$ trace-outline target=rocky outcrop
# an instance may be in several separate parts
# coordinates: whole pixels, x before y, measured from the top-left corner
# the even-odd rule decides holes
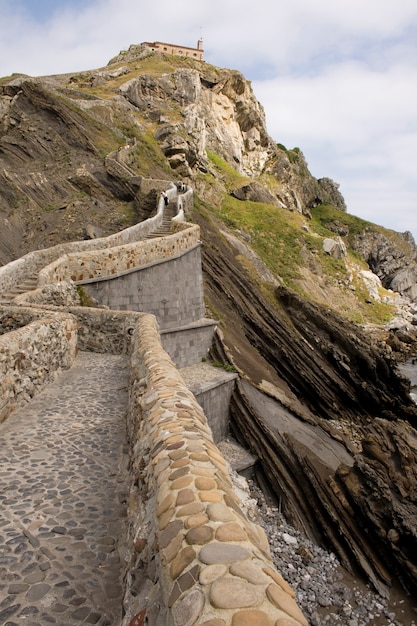
[[[310,174],[307,163],[303,154],[299,148],[288,150],[279,143],[265,168],[265,172],[272,175],[282,184],[277,190],[277,195],[281,202],[283,207],[303,213],[310,217],[310,209],[320,204],[328,203],[333,205],[343,212],[347,209],[342,195],[339,190],[338,184],[328,178],[316,179]]]
[[[277,198],[267,189],[263,186],[256,182],[252,182],[239,188],[232,191],[231,195],[237,199],[243,201],[247,200],[255,202],[261,202],[276,205],[280,204]]]
[[[347,251],[346,246],[340,237],[336,239],[328,238],[323,239],[323,248],[324,252],[325,252],[331,256],[336,259],[341,259],[347,256]]]
[[[209,224],[205,223],[201,230],[205,244],[203,248],[203,266],[206,276],[206,293],[219,315],[228,319],[229,323],[216,347],[217,357],[224,361],[230,358],[243,376],[232,400],[232,427],[234,435],[259,458],[260,479],[278,499],[287,518],[308,537],[335,552],[347,568],[358,567],[381,594],[387,595],[391,584],[399,580],[415,591],[417,587],[415,533],[408,528],[416,514],[414,496],[409,497],[415,481],[413,468],[416,444],[417,409],[409,395],[409,383],[399,374],[389,346],[325,309],[309,303],[283,287],[278,287],[275,292],[281,307],[281,314],[273,313],[268,302],[247,278],[232,249],[216,237],[216,248],[210,242],[214,235]],[[370,450],[384,460],[376,468]]]
[[[417,588],[417,530],[415,522],[417,514],[417,443],[415,431],[408,431],[400,421],[393,422],[382,419],[376,419],[369,425],[367,434],[362,443],[362,452],[355,457],[354,465],[350,467],[342,465],[338,470],[336,478],[337,487],[335,491],[340,507],[348,518],[355,519],[355,526],[350,532],[360,536],[362,530],[361,542],[365,549],[372,553],[372,562],[378,566],[378,575],[389,584],[394,577],[401,581],[408,591],[415,595]],[[365,538],[372,531],[372,547]]]
[[[156,137],[160,144],[172,167],[182,174],[190,175],[193,168],[206,170],[208,166],[207,150],[218,154],[244,174],[251,175],[258,175],[273,150],[273,143],[266,131],[264,111],[255,98],[249,83],[238,73],[225,70],[219,74],[208,71],[200,72],[196,69],[180,68],[170,74],[165,74],[159,77],[144,74],[122,85],[119,91],[129,102],[148,117],[160,122],[161,126],[156,133]],[[172,110],[181,106],[182,122],[171,121]],[[219,119],[223,120],[222,124],[217,123]]]
[[[370,268],[380,279],[385,288],[391,289],[407,297],[412,301],[417,300],[417,252],[415,243],[411,233],[407,232],[402,234],[392,232],[390,237],[378,231],[374,228],[368,228],[354,236],[353,247],[368,264]]]

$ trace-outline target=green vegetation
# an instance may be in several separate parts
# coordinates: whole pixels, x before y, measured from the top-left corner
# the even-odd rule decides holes
[[[156,178],[165,176],[168,179],[172,177],[172,171],[169,167],[161,149],[150,129],[146,132],[138,135],[135,147],[135,151],[137,162],[136,166],[138,173],[142,175]]]
[[[331,205],[327,204],[322,204],[315,207],[311,210],[312,218],[311,226],[317,234],[327,237],[328,236],[334,236],[335,232],[330,230],[326,227],[332,223],[340,223],[347,227],[348,233],[348,242],[351,243],[354,237],[362,232],[366,229],[375,229],[373,224],[365,220],[344,212],[342,212]]]
[[[367,265],[349,245],[357,234],[372,228],[377,232],[378,228],[369,222],[343,212],[330,205],[321,205],[312,210],[312,216],[308,230],[302,228],[306,217],[276,206],[259,202],[241,201],[231,196],[230,191],[245,184],[249,179],[240,175],[235,169],[216,154],[208,153],[209,158],[216,174],[204,174],[204,183],[217,191],[218,206],[210,208],[196,197],[195,209],[203,214],[211,212],[233,231],[240,231],[248,237],[251,247],[280,281],[304,297],[334,309],[355,323],[386,323],[394,313],[393,306],[372,300],[362,279],[358,277],[352,281],[351,274],[352,267],[359,269],[368,269]],[[345,226],[349,235],[343,239],[348,247],[348,259],[335,259],[323,251],[323,237],[335,237],[335,232],[327,227],[336,223]],[[240,261],[248,273],[248,279],[258,282],[255,270],[250,261],[242,256]],[[265,296],[277,305],[273,290],[258,283]],[[269,188],[267,176],[261,181]],[[296,147],[294,154],[300,154]]]
[[[277,147],[286,153],[290,162],[293,164],[297,162],[299,158],[301,152],[300,148],[296,147],[292,149],[287,149],[283,144],[279,143],[278,142]]]
[[[270,269],[276,274],[280,276],[285,283],[294,288],[296,287],[295,280],[300,277],[299,268],[302,263],[301,251],[305,242],[305,237],[300,229],[300,216],[267,204],[248,201],[240,201],[230,196],[226,196],[218,214],[229,227],[245,231],[251,237],[251,245]]]
[[[207,150],[207,157],[214,167],[223,183],[228,191],[243,185],[252,179],[241,175],[237,170],[218,155]]]
[[[81,285],[77,285],[76,287],[80,300],[80,306],[89,307],[95,307],[97,304],[94,300],[85,290]]]
[[[210,364],[215,367],[224,369],[226,372],[235,373],[236,369],[232,364],[219,361],[215,360]]]

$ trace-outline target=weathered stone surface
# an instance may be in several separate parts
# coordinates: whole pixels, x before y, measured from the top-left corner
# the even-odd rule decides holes
[[[257,182],[253,182],[243,186],[231,192],[232,196],[240,200],[247,200],[255,202],[261,202],[276,205],[280,204],[276,196],[275,196],[267,189]]]
[[[341,238],[334,239],[330,238],[325,238],[323,241],[323,248],[324,252],[336,259],[341,259],[347,256],[347,251],[346,246]]]
[[[230,508],[223,503],[212,503],[207,506],[207,513],[211,520],[216,521],[227,522],[236,521],[236,516]]]
[[[280,618],[276,621],[275,626],[299,626],[299,622],[292,619],[283,617],[284,618]]]
[[[173,610],[174,622],[175,626],[190,626],[194,624],[203,611],[205,600],[204,595],[201,590],[195,589],[186,595],[174,606]]]
[[[176,513],[177,517],[188,516],[192,517],[196,515],[201,514],[205,511],[205,505],[200,502],[192,502],[181,507],[177,509]]]
[[[190,504],[188,503],[193,503],[195,499],[195,494],[193,490],[184,488],[179,491],[177,495],[176,502],[176,507],[180,506]]]
[[[171,508],[174,502],[174,497],[172,493],[169,493],[162,501],[159,505],[156,512],[158,517],[160,516],[164,513],[170,508]]]
[[[217,486],[215,481],[209,478],[205,477],[197,477],[195,480],[195,485],[198,490],[211,490],[216,489]]]
[[[304,626],[308,626],[308,622],[293,598],[286,593],[279,585],[272,584],[267,587],[267,595],[272,603]]]
[[[230,573],[234,575],[245,579],[249,582],[253,584],[263,584],[266,582],[267,578],[260,567],[258,562],[244,561],[242,562],[233,563],[230,567]]]
[[[227,567],[223,564],[212,564],[214,565],[209,565],[203,568],[200,573],[199,580],[202,585],[208,585],[217,579],[225,576],[227,572]]]
[[[187,542],[192,545],[194,544],[201,545],[206,544],[211,541],[214,535],[213,529],[208,526],[198,526],[193,528],[187,532],[185,538]]]
[[[257,606],[261,600],[261,590],[243,580],[224,577],[226,578],[217,579],[213,582],[210,588],[210,602],[214,607],[222,609],[233,609]]]
[[[182,530],[184,526],[183,522],[180,520],[175,520],[168,525],[161,533],[160,531],[159,540],[159,544],[161,549],[165,548],[173,539],[179,535]]]
[[[269,576],[287,593],[293,598],[295,598],[295,592],[292,588],[282,576],[277,571],[272,569],[273,568],[265,567],[261,570]]]
[[[171,489],[174,490],[179,490],[183,489],[187,487],[191,484],[193,483],[193,478],[194,477],[186,475],[188,476],[183,476],[172,481],[171,485]]]
[[[176,535],[172,540],[166,547],[166,548],[161,550],[161,558],[164,564],[170,563],[179,552],[183,543],[183,539],[182,535]]]
[[[199,554],[199,558],[203,563],[210,564],[231,562],[246,559],[250,557],[249,551],[245,548],[239,545],[220,543],[212,543],[202,547]]]
[[[277,626],[271,618],[263,611],[258,610],[254,609],[247,609],[234,613],[232,620],[232,626]]]
[[[223,499],[223,494],[218,491],[214,491],[209,490],[205,491],[202,491],[198,492],[199,499],[203,502],[221,502]]]
[[[199,565],[195,565],[195,566],[177,578],[175,582],[168,602],[168,606],[171,607],[182,594],[193,586],[198,580],[198,576],[200,568]]]
[[[244,529],[236,522],[231,522],[223,524],[216,529],[215,537],[217,541],[244,541],[247,539],[247,535]]]
[[[196,555],[195,549],[191,546],[187,546],[179,552],[172,562],[170,568],[170,574],[172,579],[175,580],[191,562],[195,559]]]
[[[208,516],[204,513],[199,513],[201,514],[194,515],[190,515],[186,521],[185,522],[185,527],[188,528],[192,528],[206,524],[210,521],[209,520]]]

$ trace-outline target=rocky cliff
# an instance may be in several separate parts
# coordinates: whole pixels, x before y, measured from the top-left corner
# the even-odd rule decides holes
[[[416,353],[412,302],[417,294],[416,248],[410,235],[395,233],[349,215],[337,183],[326,178],[317,180],[311,174],[301,151],[276,144],[267,133],[263,109],[253,94],[250,83],[238,72],[214,67],[196,61],[152,53],[134,45],[103,68],[79,74],[34,78],[18,75],[0,80],[0,259],[3,264],[31,250],[68,240],[109,234],[149,215],[154,210],[156,189],[140,191],[142,177],[186,182],[195,188],[195,210],[188,218],[201,225],[207,304],[222,329],[214,348],[217,360],[230,361],[242,376],[232,404],[232,430],[259,458],[259,479],[281,500],[287,517],[310,537],[335,551],[346,567],[359,567],[382,593],[398,579],[410,590],[417,590],[416,530],[414,522],[417,512],[415,463],[417,410],[410,397],[408,382],[400,376],[396,363]]]

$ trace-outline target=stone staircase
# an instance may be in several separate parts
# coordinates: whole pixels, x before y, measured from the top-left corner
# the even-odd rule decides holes
[[[148,234],[145,238],[149,239],[166,236],[172,234],[171,227],[171,222],[173,218],[177,215],[177,208],[175,203],[171,202],[164,210],[163,219],[161,226],[153,232]]]
[[[6,292],[0,294],[0,305],[6,305],[12,303],[13,299],[17,296],[23,293],[36,289],[38,282],[38,276],[37,272],[27,277],[20,283],[11,288]]]
[[[6,292],[0,294],[0,305],[6,305],[11,304],[14,298],[19,295],[36,289],[38,281],[38,273],[34,271],[31,275],[27,276],[23,281],[17,284]],[[177,214],[176,202],[171,202],[164,210],[163,220],[160,227],[145,237],[145,239],[149,239],[166,236],[171,234],[171,221]]]

